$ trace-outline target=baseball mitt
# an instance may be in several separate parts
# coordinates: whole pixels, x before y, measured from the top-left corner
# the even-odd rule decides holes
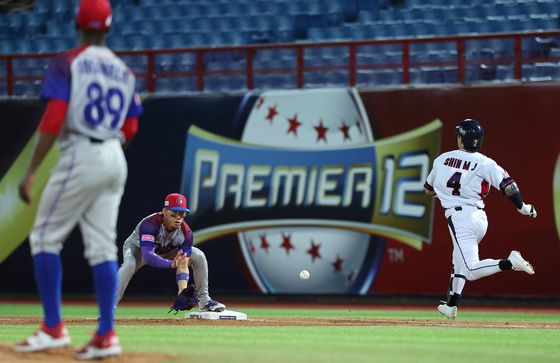
[[[191,284],[181,292],[176,298],[173,304],[168,312],[169,313],[175,310],[175,314],[181,311],[189,310],[198,305],[199,300],[197,296],[195,286],[194,284]]]

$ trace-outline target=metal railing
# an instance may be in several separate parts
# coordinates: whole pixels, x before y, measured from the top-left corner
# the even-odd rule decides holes
[[[522,68],[523,64],[543,62],[560,62],[560,57],[548,54],[551,48],[560,47],[555,38],[560,38],[560,31],[504,33],[493,34],[370,40],[340,41],[270,44],[252,44],[248,45],[189,48],[118,51],[117,54],[125,57],[143,59],[146,68],[135,72],[137,78],[147,82],[146,90],[150,92],[156,91],[158,80],[170,77],[194,77],[196,91],[205,91],[205,77],[212,76],[244,75],[246,89],[255,89],[255,74],[295,72],[295,88],[303,88],[305,84],[304,73],[313,71],[326,72],[333,70],[342,70],[348,73],[348,86],[356,86],[356,74],[363,70],[398,69],[402,74],[402,84],[406,85],[411,83],[411,69],[422,67],[453,67],[457,73],[457,83],[466,84],[465,70],[467,66],[488,65],[513,65],[513,79],[523,80]],[[44,53],[40,54],[18,54],[0,55],[0,62],[5,64],[0,81],[6,83],[6,94],[10,96],[14,94],[14,83],[18,81],[40,81],[42,76],[36,75],[20,75],[14,73],[14,61],[32,58],[50,58],[58,53]],[[294,66],[290,68],[255,68],[255,61],[260,53],[279,49],[295,51]],[[312,48],[340,48],[341,63],[333,65],[317,66],[306,65],[305,57]],[[482,42],[490,40],[512,41],[509,45],[495,52],[498,56],[484,59],[470,56],[466,46],[472,42]],[[164,55],[191,54],[195,60],[193,66],[185,70],[166,70],[158,66],[156,58]],[[375,51],[384,46],[397,46],[398,61],[377,63],[357,62],[357,55]],[[412,47],[427,48],[441,43],[451,44],[448,54],[451,58],[439,60],[418,61],[412,54],[417,55],[423,50],[412,52]],[[211,70],[207,67],[209,55],[226,54],[235,53],[241,68]],[[532,45],[524,49],[524,40],[533,41],[537,46]]]

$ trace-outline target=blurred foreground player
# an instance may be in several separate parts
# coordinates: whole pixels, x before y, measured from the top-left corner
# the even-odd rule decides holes
[[[105,34],[111,27],[112,11],[109,0],[81,0],[77,14],[76,26],[80,39],[80,46],[55,57],[50,63],[45,75],[41,96],[48,102],[39,127],[39,138],[27,171],[20,185],[20,197],[30,204],[30,193],[37,168],[58,137],[61,155],[51,174],[41,198],[35,223],[29,237],[36,281],[44,312],[44,323],[36,333],[14,347],[17,352],[33,352],[70,345],[70,338],[61,318],[61,292],[62,270],[60,252],[69,233],[79,224],[84,242],[84,255],[92,269],[100,319],[99,324],[91,340],[75,354],[77,359],[94,359],[121,354],[121,348],[113,327],[113,307],[117,284],[117,267],[116,224],[119,207],[127,176],[127,165],[121,143],[130,141],[137,131],[138,117],[142,110],[138,96],[135,92],[135,77],[123,61],[105,46]]]

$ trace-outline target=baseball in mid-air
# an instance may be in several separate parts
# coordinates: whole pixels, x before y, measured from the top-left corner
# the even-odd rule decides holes
[[[309,279],[310,275],[309,271],[305,270],[302,270],[299,274],[299,276],[301,280],[305,280]]]

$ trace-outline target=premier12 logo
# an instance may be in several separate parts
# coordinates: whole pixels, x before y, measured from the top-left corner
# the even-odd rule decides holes
[[[222,235],[257,228],[281,226],[325,226],[351,230],[390,237],[420,249],[423,241],[430,242],[433,201],[424,195],[423,187],[433,160],[437,156],[441,135],[441,121],[435,120],[427,125],[400,135],[368,144],[317,150],[291,148],[285,149],[248,144],[207,132],[194,125],[188,131],[182,190],[189,196],[189,207],[193,213],[192,225],[196,232],[198,242]]]

